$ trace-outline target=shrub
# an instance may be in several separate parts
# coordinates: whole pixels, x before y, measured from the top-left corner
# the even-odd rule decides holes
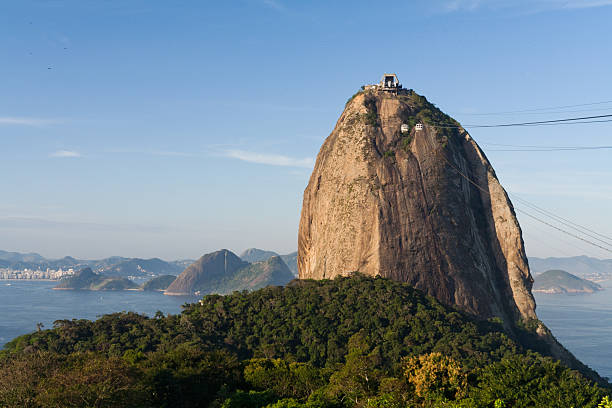
[[[404,369],[404,374],[410,384],[414,386],[415,392],[418,396],[426,400],[437,400],[458,399],[465,395],[467,387],[467,376],[464,372],[460,364],[452,358],[445,356],[437,352],[419,356],[415,356],[405,360]]]
[[[401,140],[401,145],[405,152],[406,150],[406,152],[410,151],[410,147],[412,140],[412,136],[408,134],[408,135],[403,137]]]

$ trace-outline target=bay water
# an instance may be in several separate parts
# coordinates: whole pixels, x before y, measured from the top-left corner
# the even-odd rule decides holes
[[[535,294],[537,307],[536,312],[540,320],[542,320],[566,349],[573,353],[578,359],[596,371],[602,376],[612,378],[612,281],[600,283],[605,289],[591,294]]]
[[[0,348],[17,336],[35,331],[37,323],[43,323],[44,328],[53,328],[53,321],[67,319],[88,319],[93,320],[104,314],[126,311],[131,311],[144,314],[151,317],[158,311],[168,314],[175,314],[180,313],[182,304],[196,302],[198,297],[167,296],[160,292],[154,291],[90,291],[68,290],[52,290],[58,283],[52,281],[20,280],[4,281],[0,280]]]
[[[51,328],[55,320],[79,318],[94,319],[103,314],[125,311],[132,311],[152,316],[159,310],[166,314],[180,314],[182,304],[197,302],[198,297],[182,297],[166,296],[159,292],[119,291],[91,291],[51,290],[57,282],[20,280],[18,281],[0,281],[0,349],[7,342],[16,337],[36,330],[36,323],[43,323],[45,328]],[[538,316],[551,330],[556,338],[581,361],[597,371],[603,376],[612,378],[612,282],[606,282],[607,290],[592,294],[564,295],[536,294],[537,310]]]

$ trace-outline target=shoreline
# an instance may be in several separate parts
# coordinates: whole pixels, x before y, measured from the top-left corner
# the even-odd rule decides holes
[[[37,282],[58,282],[61,280],[59,279],[0,279],[0,282],[7,281],[19,281],[19,282],[23,281],[27,281],[32,282],[32,281]]]

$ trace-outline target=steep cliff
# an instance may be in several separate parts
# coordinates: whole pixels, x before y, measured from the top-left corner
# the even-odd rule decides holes
[[[304,196],[298,238],[298,265],[300,278],[324,279],[357,271],[372,276],[378,275],[411,284],[444,302],[483,317],[499,317],[508,323],[535,318],[535,303],[531,293],[532,279],[525,253],[521,232],[512,204],[481,149],[465,130],[421,96],[411,91],[395,94],[366,90],[355,95],[347,104],[334,129],[322,146]],[[409,125],[409,131],[401,131],[401,124]]]

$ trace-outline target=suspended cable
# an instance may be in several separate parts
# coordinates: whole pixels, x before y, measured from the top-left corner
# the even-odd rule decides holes
[[[519,110],[498,112],[478,113],[462,113],[468,115],[476,115],[480,116],[491,115],[512,114],[521,113],[536,112],[553,110],[560,109],[572,108],[577,107],[590,106],[608,104],[612,104],[612,100],[606,101],[578,104],[561,106],[550,107],[536,108]]]
[[[611,253],[612,253],[612,249],[603,246],[565,230],[554,225],[533,215],[530,214],[524,210],[521,210],[515,207],[516,211],[517,211],[522,213],[533,219],[534,219],[556,230],[599,248]],[[447,164],[470,183],[479,189],[487,194],[491,194],[488,190],[482,187],[477,183],[472,180],[459,169],[455,166],[447,159],[443,153],[439,155],[444,159]]]
[[[557,146],[535,145],[517,145],[507,144],[493,143],[487,142],[482,145],[493,146],[511,147],[520,148],[530,148],[553,149],[591,149],[608,148],[612,148],[612,146]]]
[[[562,256],[568,257],[572,256],[567,249],[562,249],[558,247],[551,247],[551,240],[550,231],[548,227],[540,223],[532,221],[529,219],[525,219],[523,224],[529,224],[529,230],[523,230],[523,234],[529,237],[529,239],[535,238],[543,244],[552,248],[553,248],[562,254]],[[593,247],[582,242],[577,241],[571,237],[559,234],[559,235],[555,237],[555,240],[564,247],[567,246],[574,251],[579,248],[582,253],[594,257],[602,256],[600,250]],[[546,239],[541,239],[535,236],[535,231],[546,235]],[[577,262],[587,266],[587,264],[579,259],[576,259]]]
[[[511,193],[514,198],[525,205],[547,216],[558,220],[565,225],[586,235],[607,245],[612,247],[612,237],[599,233],[593,230],[576,223],[572,222],[572,221],[557,215],[530,202],[520,197],[516,193]],[[590,233],[596,235],[596,236],[588,234]]]
[[[533,149],[519,149],[521,148],[513,149],[487,149],[487,151],[513,152],[542,152],[565,151],[572,151],[595,150],[605,150],[612,149],[612,146],[600,146],[596,147],[585,147],[563,148],[551,148],[545,149],[547,148]]]
[[[612,250],[598,244],[592,242],[570,232],[564,230],[532,215],[523,210],[517,208],[516,211],[520,212],[527,216],[540,222],[563,233],[590,244],[608,252],[612,253]]]
[[[497,124],[479,125],[468,125],[460,126],[449,124],[433,124],[432,127],[439,128],[459,128],[463,127],[480,128],[510,127],[519,126],[533,126],[568,123],[587,123],[610,122],[612,119],[596,120],[591,119],[611,118],[612,114],[606,114],[607,115],[584,116],[586,117],[568,118],[540,121],[539,121]]]
[[[473,116],[490,116],[515,115],[519,114],[522,115],[535,115],[558,114],[576,113],[593,112],[603,112],[610,111],[611,107],[605,107],[601,108],[586,109],[568,110],[557,110],[559,109],[544,110],[536,112],[517,112],[497,113],[499,114],[491,113],[482,113],[484,114],[476,113],[471,113],[463,112],[455,113],[456,116],[466,116],[464,115]]]

